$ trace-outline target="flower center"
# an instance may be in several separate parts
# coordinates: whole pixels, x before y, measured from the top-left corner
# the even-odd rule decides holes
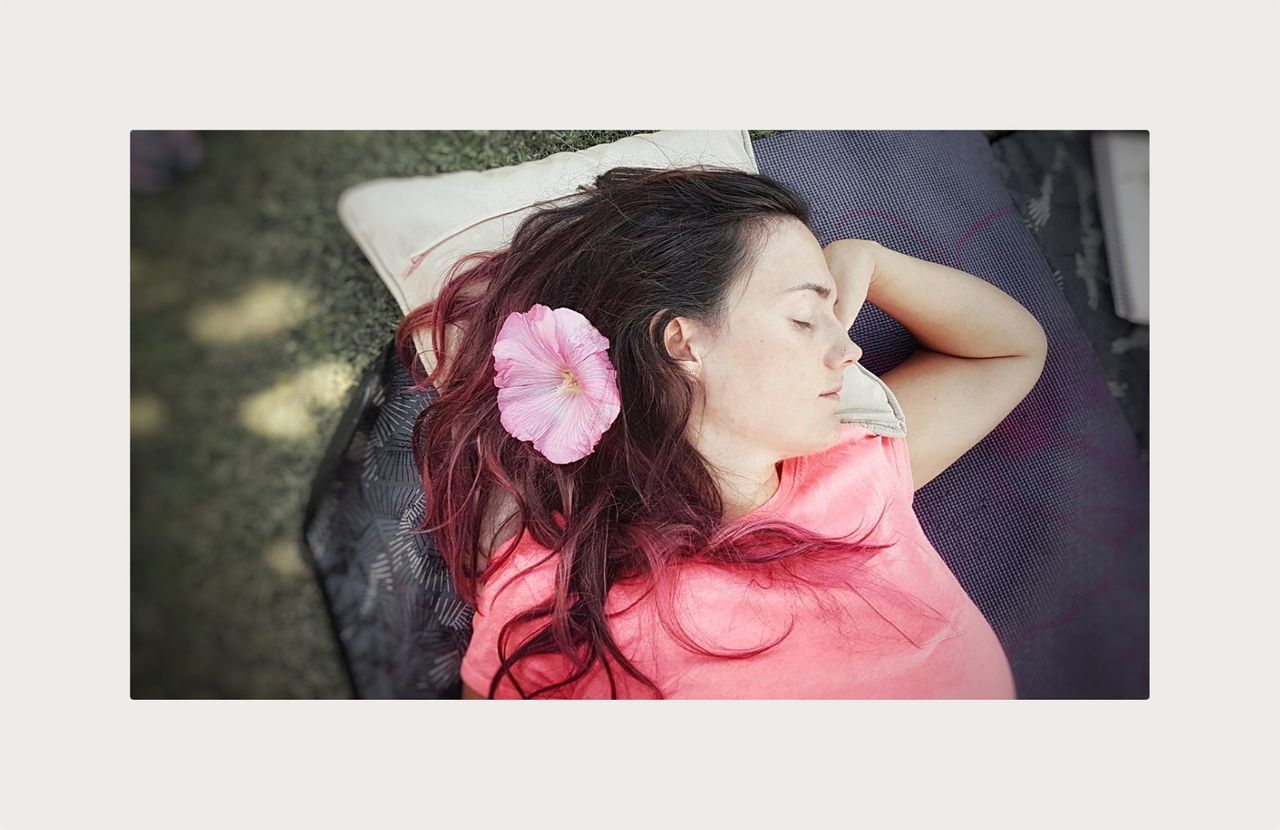
[[[580,394],[581,388],[576,378],[570,369],[562,369],[563,380],[559,389],[570,394]]]

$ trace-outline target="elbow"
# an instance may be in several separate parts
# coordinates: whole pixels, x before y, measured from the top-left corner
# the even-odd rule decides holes
[[[1048,346],[1047,335],[1043,328],[1035,318],[1031,316],[1026,335],[1022,339],[1022,345],[1017,354],[1037,360],[1042,367],[1047,358]]]
[[[1010,359],[1016,360],[1023,368],[1024,376],[1024,388],[1028,393],[1038,383],[1047,361],[1048,345],[1047,337],[1042,327],[1036,322],[1026,335],[1019,339],[1019,347],[1010,353]]]
[[[1029,342],[1027,351],[1025,353],[1025,359],[1028,365],[1029,376],[1028,391],[1036,385],[1043,373],[1047,360],[1048,344],[1047,337],[1042,328],[1037,327],[1040,335]]]
[[[1029,354],[1034,357],[1038,358],[1042,367],[1047,360],[1048,346],[1048,342],[1047,337],[1041,328],[1039,336],[1033,343],[1033,347]]]

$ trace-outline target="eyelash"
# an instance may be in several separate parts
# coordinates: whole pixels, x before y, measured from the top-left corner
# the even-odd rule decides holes
[[[792,320],[797,326],[803,329],[812,329],[813,327],[811,323],[796,320]]]

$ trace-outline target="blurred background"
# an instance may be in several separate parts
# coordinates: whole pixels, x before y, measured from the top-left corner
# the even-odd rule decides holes
[[[336,201],[343,190],[365,180],[505,166],[604,143],[639,131],[218,132],[138,131],[131,132],[131,683],[133,698],[334,698],[352,695],[322,595],[303,558],[301,524],[311,484],[357,380],[388,343],[401,316],[395,303],[337,218]],[[1145,272],[1103,232],[1118,211],[1108,195],[1125,163],[1125,145],[1088,131],[992,131],[985,132],[1013,201],[1040,244],[1146,457],[1148,340]],[[754,140],[779,131],[750,131]]]

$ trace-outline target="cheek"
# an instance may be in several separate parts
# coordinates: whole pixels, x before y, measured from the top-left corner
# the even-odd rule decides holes
[[[780,415],[794,415],[806,390],[812,385],[798,368],[803,356],[796,337],[785,331],[771,329],[767,323],[757,324],[755,336],[742,337],[717,345],[715,364],[707,367],[712,373],[711,393],[716,403],[724,406],[721,416],[738,422],[768,420],[776,429]]]
[[[739,376],[759,387],[763,382],[772,387],[785,386],[794,381],[795,367],[794,344],[786,342],[785,338],[770,338],[761,337],[744,343],[739,350],[737,363],[739,370]]]
[[[779,383],[785,380],[784,363],[754,340],[744,339],[731,348],[707,358],[707,370],[706,386],[709,396],[708,403],[715,409],[718,418],[740,423],[752,421],[771,412]]]
[[[775,418],[781,413],[794,413],[804,390],[808,388],[805,373],[801,371],[794,343],[782,338],[767,340],[762,338],[743,350],[743,360],[739,363],[738,382],[735,392],[752,400],[752,409],[766,417]]]

